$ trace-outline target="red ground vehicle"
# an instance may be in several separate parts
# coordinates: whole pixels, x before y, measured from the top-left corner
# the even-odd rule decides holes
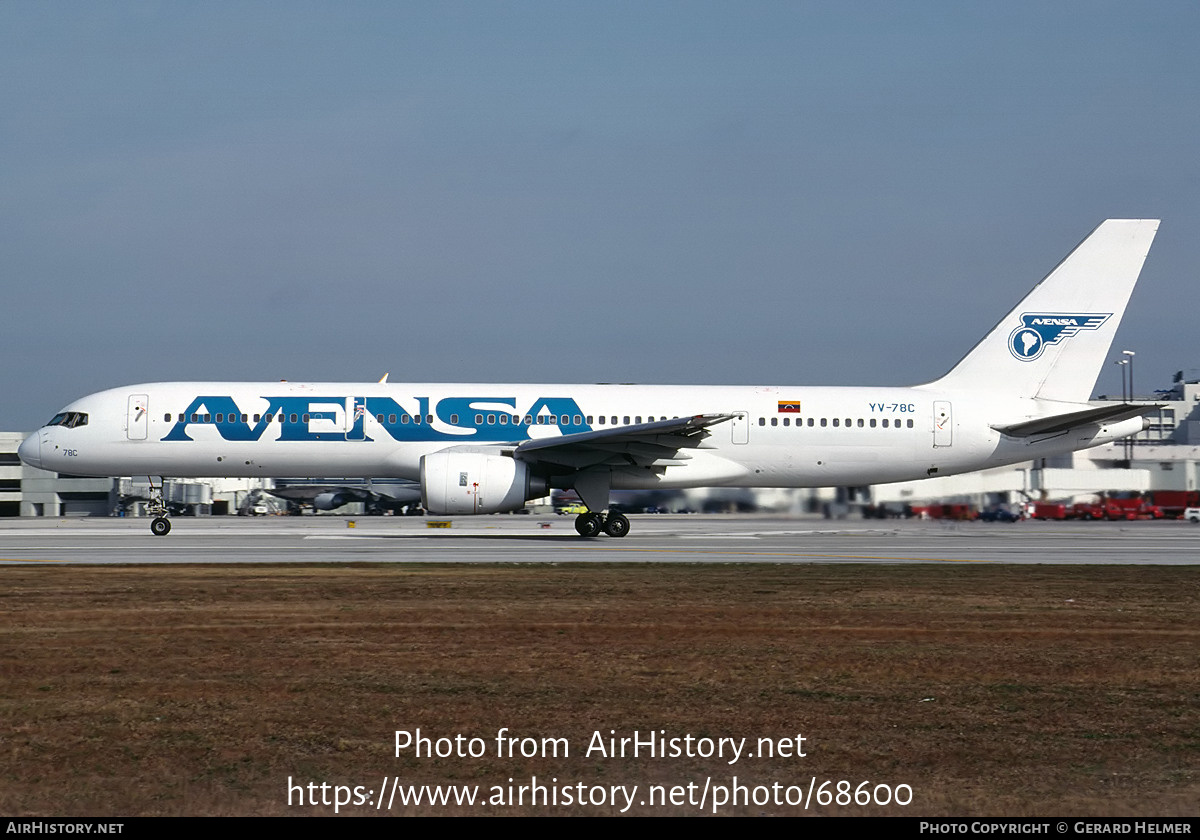
[[[1159,519],[1163,518],[1163,511],[1152,503],[1136,498],[1115,499],[1111,498],[1105,501],[1107,518],[1111,520]]]
[[[1102,519],[1111,521],[1145,519],[1159,519],[1164,517],[1163,510],[1151,502],[1135,497],[1129,498],[1101,498],[1098,502],[1080,503],[1073,504],[1067,514],[1069,519],[1098,520]]]
[[[959,503],[953,504],[939,504],[931,505],[925,508],[925,515],[932,519],[973,520],[978,517],[978,513],[972,505]]]
[[[1200,507],[1200,491],[1154,491],[1151,495],[1151,502],[1160,509],[1165,517],[1176,518],[1183,518],[1185,509]]]
[[[1042,520],[1064,520],[1068,518],[1068,510],[1066,504],[1038,502],[1034,504],[1031,516],[1033,519]]]
[[[1107,511],[1104,504],[1099,502],[1093,503],[1075,503],[1071,508],[1068,517],[1073,519],[1092,520],[1106,518]]]

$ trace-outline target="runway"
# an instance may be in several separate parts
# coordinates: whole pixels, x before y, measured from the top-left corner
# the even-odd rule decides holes
[[[172,532],[164,538],[150,535],[148,519],[18,519],[0,523],[0,564],[353,563],[940,563],[1200,565],[1200,526],[1181,521],[984,523],[980,522],[830,520],[762,515],[633,515],[631,534],[622,540],[603,537],[585,540],[574,533],[572,518],[549,514],[438,519],[450,526],[430,529],[425,518],[378,517],[244,518],[174,518]]]

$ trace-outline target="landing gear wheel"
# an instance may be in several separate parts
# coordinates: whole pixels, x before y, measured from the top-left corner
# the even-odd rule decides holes
[[[146,505],[146,513],[154,517],[151,522],[151,532],[156,536],[164,536],[170,532],[172,526],[167,518],[168,510],[163,497],[163,481],[161,476],[156,486],[153,476],[147,476],[149,487],[149,498]]]
[[[619,538],[626,536],[630,528],[630,524],[627,518],[623,514],[617,513],[611,513],[605,520],[603,528],[604,532],[610,537]]]
[[[578,533],[584,537],[592,537],[596,536],[600,533],[603,523],[599,514],[590,512],[581,514],[575,519],[575,527]]]

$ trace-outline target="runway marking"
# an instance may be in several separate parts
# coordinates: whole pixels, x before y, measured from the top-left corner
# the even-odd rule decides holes
[[[995,561],[982,559],[915,557],[844,554],[830,554],[787,552],[768,552],[743,550],[697,549],[678,549],[647,547],[642,548],[583,544],[585,545],[557,545],[558,548],[597,551],[652,553],[689,555],[696,554],[807,558],[814,559],[832,559],[955,563],[987,563]],[[312,539],[357,540],[382,538],[363,535],[311,535],[303,539]],[[433,535],[417,534],[419,538]],[[459,537],[470,536],[460,532]],[[731,535],[725,539],[738,538]],[[743,538],[758,539],[757,537],[741,537]]]
[[[55,559],[29,558],[0,558],[0,563],[56,563],[65,562]]]
[[[762,537],[756,534],[714,534],[710,535],[678,535],[677,539],[703,539],[726,540],[746,539],[751,540],[760,540]]]
[[[864,555],[828,554],[785,552],[728,551],[714,550],[683,550],[663,548],[648,548],[593,546],[575,546],[580,549],[619,552],[634,552],[672,554],[707,554],[720,555],[733,554],[749,556],[768,556],[857,560],[879,560],[954,563],[989,563],[995,561],[983,559],[913,557]]]
[[[318,534],[316,535],[308,535],[301,538],[305,540],[378,540],[386,538],[390,538],[391,535],[380,535],[358,534],[350,535],[336,534],[324,535]],[[422,534],[416,535],[423,537],[428,535]]]

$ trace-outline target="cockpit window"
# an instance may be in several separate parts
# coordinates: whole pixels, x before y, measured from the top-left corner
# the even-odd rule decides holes
[[[46,425],[51,426],[63,426],[70,428],[87,425],[88,421],[88,414],[81,412],[65,412],[55,415],[53,419]]]

